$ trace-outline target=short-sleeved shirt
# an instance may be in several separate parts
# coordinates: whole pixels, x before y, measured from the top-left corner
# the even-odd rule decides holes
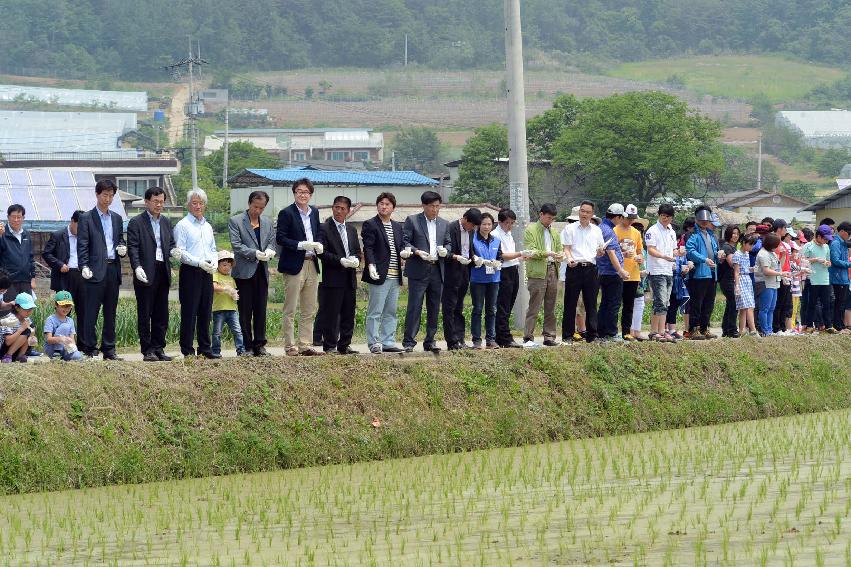
[[[604,241],[600,227],[590,222],[587,227],[582,227],[580,222],[575,222],[564,227],[561,236],[563,246],[571,246],[571,252],[575,261],[580,262],[589,262],[593,264],[597,264],[597,250],[604,245]]]
[[[676,234],[672,227],[665,228],[662,224],[657,222],[645,232],[645,245],[648,249],[652,246],[661,254],[665,256],[673,256],[677,243]],[[662,258],[658,258],[648,253],[648,268],[650,275],[672,275],[674,263],[666,260]]]
[[[618,236],[618,241],[622,244],[627,240],[631,241],[634,245],[635,253],[636,256],[642,256],[643,246],[640,232],[632,226],[628,227],[624,227],[618,224],[614,229],[614,233]],[[636,262],[634,258],[629,258],[624,255],[623,264],[624,269],[628,271],[630,275],[626,281],[637,282],[641,282],[641,270],[640,265]]]
[[[237,308],[237,304],[231,297],[231,296],[224,292],[215,291],[213,300],[212,311],[235,311]],[[213,282],[223,286],[229,286],[235,289],[236,287],[234,279],[232,276],[223,274],[217,271],[213,275]]]
[[[779,288],[780,282],[780,276],[765,275],[765,270],[770,269],[779,272],[781,267],[779,259],[775,254],[764,249],[761,249],[756,258],[754,275],[756,282],[764,282],[766,288],[771,289],[775,289]]]
[[[734,279],[733,271],[733,267],[729,264],[726,259],[722,260],[718,260],[718,277],[719,283],[732,283]],[[720,248],[732,262],[733,257],[736,253],[736,248],[728,242],[722,242]]]
[[[507,253],[516,253],[515,245],[516,246],[511,232],[506,232],[501,226],[497,226],[493,231],[493,234],[501,241],[501,249],[503,256]],[[514,258],[516,259],[502,261],[502,267],[505,268],[519,265],[519,258]]]
[[[810,262],[811,273],[809,275],[809,280],[811,285],[829,285],[829,270],[824,264],[815,262]],[[819,245],[814,241],[806,243],[803,249],[803,255],[807,258],[813,258],[830,259],[830,250],[828,244]]]
[[[45,321],[43,329],[44,333],[50,333],[56,337],[72,336],[76,334],[76,330],[74,320],[68,315],[64,320],[60,320],[56,314],[51,314]],[[45,354],[49,357],[56,353],[64,351],[64,346],[59,344],[53,344],[47,343],[45,346]]]

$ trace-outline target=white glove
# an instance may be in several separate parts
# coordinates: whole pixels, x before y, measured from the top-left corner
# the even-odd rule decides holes
[[[315,253],[315,254],[319,255],[323,254],[324,250],[324,246],[320,243],[318,242],[314,242],[313,245],[313,249]]]
[[[341,265],[345,268],[350,268],[351,266],[351,262],[350,258],[346,257],[342,257],[339,261]]]
[[[378,274],[376,265],[372,264],[371,263],[368,267],[370,279],[377,280],[379,279],[379,274]]]
[[[492,267],[496,270],[498,271],[501,270],[502,264],[502,262],[497,260],[493,260],[492,263]]]
[[[436,246],[437,254],[440,257],[446,257],[448,253],[448,251],[445,247],[441,246]]]
[[[265,262],[269,260],[268,256],[267,256],[266,252],[258,250],[255,253],[256,259],[262,262]]]
[[[429,253],[423,250],[417,250],[416,254],[422,259],[426,261],[429,261],[431,257]]]
[[[313,248],[313,242],[307,241],[300,241],[297,246],[298,251],[299,250],[305,250],[305,251],[314,249]]]
[[[276,255],[276,251],[274,249],[268,248],[264,251],[268,261],[269,260],[273,259]]]
[[[356,256],[352,255],[353,256],[349,256],[350,264],[351,262],[351,267],[356,268],[360,267],[360,258]]]
[[[83,278],[87,280],[92,278],[93,277],[93,273],[92,272],[88,266],[84,266],[82,269],[81,274]]]
[[[239,300],[239,296],[238,292],[239,291],[234,288],[229,288],[227,293],[234,301],[238,301]]]
[[[532,250],[522,250],[521,253],[521,257],[524,258],[532,257],[534,253],[534,251]]]
[[[127,252],[127,247],[124,245],[119,245],[115,247],[115,252],[121,257],[122,257],[126,256]]]
[[[480,268],[484,264],[484,260],[480,257],[474,255],[473,260],[475,267]]]
[[[399,254],[401,258],[406,259],[410,258],[412,254],[411,250],[407,248],[404,248]]]
[[[141,282],[146,284],[149,283],[147,276],[142,266],[138,266],[135,270],[135,275],[137,279]]]
[[[182,257],[182,253],[180,249],[176,247],[171,250],[170,254],[172,258],[178,261],[180,261]]]
[[[214,274],[216,272],[217,266],[214,262],[210,261],[202,261],[199,267],[210,274]]]
[[[458,262],[463,265],[469,265],[472,261],[468,258],[463,256],[457,255],[459,256],[456,256]]]

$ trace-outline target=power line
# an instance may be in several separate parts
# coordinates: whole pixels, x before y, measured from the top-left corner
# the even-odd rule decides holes
[[[187,68],[189,77],[189,120],[191,139],[191,149],[192,185],[193,189],[198,187],[197,164],[197,127],[196,123],[198,111],[198,99],[197,95],[194,91],[194,69],[197,65],[199,69],[204,65],[209,63],[200,57],[200,42],[198,45],[198,54],[193,57],[192,50],[192,41],[190,36],[189,41],[189,57],[171,65],[165,67],[176,79],[180,79],[182,69]]]

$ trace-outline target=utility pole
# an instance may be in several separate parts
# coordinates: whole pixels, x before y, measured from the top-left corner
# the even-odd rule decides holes
[[[227,189],[228,179],[228,171],[229,149],[229,95],[226,102],[225,115],[225,133],[223,151],[223,178],[222,187]]]
[[[762,186],[762,134],[760,133],[758,144],[758,160],[757,183],[757,190],[761,190]]]
[[[509,176],[509,187],[510,205],[517,217],[513,232],[517,250],[522,250],[524,245],[524,233],[529,220],[529,205],[527,159],[524,80],[520,7],[520,0],[504,0],[505,39],[508,100]],[[519,262],[519,289],[514,308],[515,328],[523,328],[529,299],[526,281],[524,262]]]
[[[188,68],[189,78],[189,101],[188,105],[191,151],[192,187],[197,189],[197,136],[196,119],[198,108],[198,98],[194,89],[194,68],[207,64],[207,61],[200,57],[200,43],[199,46],[199,52],[197,56],[193,56],[192,51],[192,41],[190,36],[188,58],[166,67],[176,78],[180,78],[180,70],[185,67]]]
[[[408,63],[408,35],[406,32],[405,36],[404,49],[404,67],[407,67]]]

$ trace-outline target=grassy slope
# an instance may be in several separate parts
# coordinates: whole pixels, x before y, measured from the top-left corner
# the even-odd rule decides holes
[[[792,341],[780,339],[671,345],[648,344],[614,348],[593,346],[532,351],[445,355],[437,359],[354,358],[231,360],[212,363],[193,361],[154,365],[124,363],[10,365],[0,368],[0,492],[27,492],[96,485],[171,479],[519,445],[580,437],[717,423],[851,406],[851,379],[845,369],[851,346],[846,337],[815,337]],[[376,417],[382,426],[370,425]]]
[[[733,98],[747,99],[758,93],[764,93],[774,102],[787,102],[799,99],[818,84],[831,82],[844,76],[845,72],[840,69],[809,64],[786,59],[778,56],[741,55],[737,56],[706,56],[656,60],[624,64],[611,71],[611,76],[642,81],[664,82],[673,75],[679,76],[684,82],[687,89],[700,93]]]

